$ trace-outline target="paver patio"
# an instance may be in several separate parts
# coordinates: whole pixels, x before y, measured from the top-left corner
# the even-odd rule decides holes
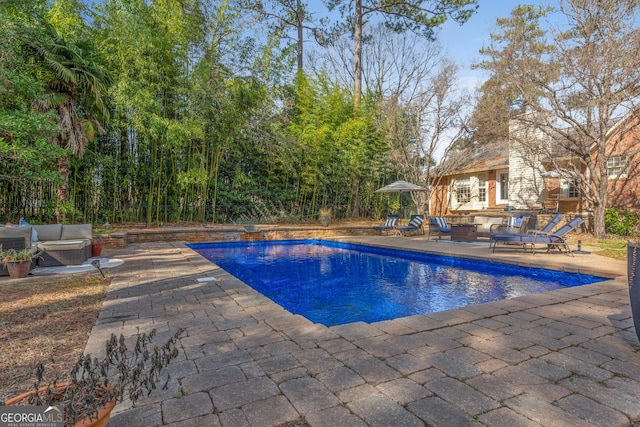
[[[126,263],[109,271],[114,278],[86,350],[92,353],[101,351],[104,341],[112,333],[129,335],[157,328],[159,342],[178,328],[185,328],[180,358],[170,366],[171,379],[166,390],[156,390],[133,409],[125,402],[117,406],[108,426],[273,426],[304,418],[310,426],[627,426],[640,419],[640,361],[629,307],[625,262],[590,255],[563,256],[509,252],[491,254],[489,247],[429,241],[422,237],[349,237],[349,241],[502,260],[527,265],[544,266],[616,277],[605,282],[464,308],[370,324],[356,323],[328,328],[291,314],[180,243],[148,243],[130,246],[114,254]],[[199,282],[197,278],[215,277],[217,281]]]

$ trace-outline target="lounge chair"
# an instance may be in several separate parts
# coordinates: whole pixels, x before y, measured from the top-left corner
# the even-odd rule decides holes
[[[534,239],[532,247],[532,251],[534,250],[536,244],[547,244],[547,252],[550,252],[555,249],[560,253],[564,252],[573,256],[573,254],[565,238],[568,233],[578,227],[584,222],[582,218],[576,217],[554,232],[533,231]]]
[[[388,215],[384,225],[373,226],[373,230],[378,230],[384,233],[384,232],[388,232],[395,231],[396,228],[398,223],[399,217],[398,215]]]
[[[414,232],[419,232],[424,235],[423,221],[424,223],[424,216],[420,214],[421,215],[412,215],[409,222],[407,226],[396,226],[396,234],[405,236]]]
[[[441,216],[437,217],[430,217],[429,231],[428,238],[433,234],[438,233],[438,239],[440,240],[443,234],[451,234],[451,226],[447,222],[445,216]]]
[[[490,245],[495,253],[495,246],[498,241],[514,244],[524,247],[528,244],[527,239],[521,239],[520,236],[532,233],[536,230],[528,230],[528,217],[518,218],[514,217],[510,217],[507,225],[492,226],[490,237]],[[564,216],[563,214],[558,213],[539,232],[544,233],[551,233]],[[512,240],[503,235],[516,235]]]
[[[546,233],[551,233],[553,230],[560,222],[564,217],[564,215],[560,213],[558,213],[550,220],[551,221],[544,226],[540,231]]]
[[[508,234],[526,234],[529,228],[529,216],[517,217],[513,216],[508,218],[507,224],[495,224],[491,226],[490,231],[490,239],[492,235]]]
[[[574,256],[566,241],[565,235],[583,223],[583,219],[578,217],[568,222],[555,232],[547,232],[540,230],[534,230],[530,231],[525,234],[498,234],[492,235],[490,245],[493,245],[493,251],[494,253],[498,242],[509,244],[516,245],[525,249],[529,245],[533,254],[534,253],[536,244],[540,244],[547,245],[547,253],[555,249],[562,253],[563,252]],[[549,228],[548,224],[545,228]],[[555,226],[550,226],[551,229]]]

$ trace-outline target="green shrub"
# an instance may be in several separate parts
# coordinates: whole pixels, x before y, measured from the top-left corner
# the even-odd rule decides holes
[[[607,233],[623,237],[627,237],[631,235],[636,227],[640,226],[640,215],[626,208],[607,208],[605,215],[605,225]]]

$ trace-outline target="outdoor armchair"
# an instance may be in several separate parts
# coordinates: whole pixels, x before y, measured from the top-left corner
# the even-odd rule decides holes
[[[429,230],[428,238],[430,238],[431,234],[438,234],[438,239],[442,239],[441,238],[443,234],[451,234],[451,226],[447,222],[445,216],[440,216],[436,217],[430,217]]]

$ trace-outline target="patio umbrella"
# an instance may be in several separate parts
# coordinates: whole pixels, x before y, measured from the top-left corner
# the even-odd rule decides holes
[[[407,182],[403,180],[399,180],[390,184],[379,189],[374,191],[374,193],[394,192],[398,192],[400,193],[404,192],[421,191],[426,191],[426,189],[417,185]]]

